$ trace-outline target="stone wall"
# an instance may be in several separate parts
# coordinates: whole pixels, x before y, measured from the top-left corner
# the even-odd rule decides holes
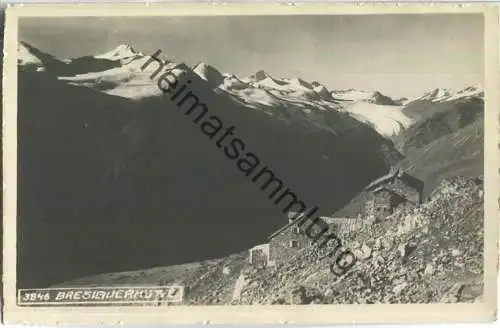
[[[308,237],[296,229],[296,227],[291,227],[275,237],[270,241],[270,259],[277,264],[281,263],[285,261],[289,258],[297,253],[297,251],[310,245],[312,241]]]
[[[365,197],[365,203],[363,211],[366,218],[370,220],[379,220],[383,219],[394,212],[397,209],[412,208],[419,205],[421,201],[421,191],[410,185],[403,179],[396,178],[392,181],[382,184],[375,190],[367,193]],[[412,179],[417,180],[416,178],[410,177]]]
[[[254,256],[254,252],[261,252],[266,258],[266,262],[267,262],[265,266],[271,266],[274,264],[270,259],[270,245],[268,244],[260,244],[262,245],[257,245],[250,249],[249,252],[249,257],[248,259],[251,264],[255,266],[259,266],[259,264],[257,263],[253,263]]]
[[[379,220],[384,218],[392,213],[392,206],[391,202],[392,198],[392,194],[390,192],[382,190],[372,194],[370,200],[373,201],[373,209],[375,220]]]
[[[411,187],[407,185],[404,181],[397,179],[393,183],[387,184],[385,188],[390,190],[399,195],[400,195],[404,197],[411,202],[412,202],[416,204],[420,203],[420,192]]]

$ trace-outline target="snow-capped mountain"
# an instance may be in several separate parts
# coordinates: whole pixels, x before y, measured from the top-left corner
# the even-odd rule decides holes
[[[106,59],[115,61],[116,60],[124,60],[132,58],[138,56],[143,56],[143,54],[141,53],[136,52],[130,45],[126,44],[120,44],[120,45],[113,49],[109,51],[99,55],[94,56],[95,58],[102,59]]]
[[[422,97],[418,97],[410,100],[406,103],[417,101],[429,101],[434,103],[452,101],[454,100],[475,97],[481,98],[484,97],[484,90],[482,85],[478,84],[475,84],[459,90],[455,90],[444,88],[437,88],[426,93]]]
[[[437,88],[426,93],[422,96],[411,99],[406,102],[402,110],[404,114],[412,119],[414,123],[419,122],[434,115],[435,113],[446,112],[451,108],[459,106],[465,106],[471,103],[484,100],[484,93],[482,85],[478,84],[474,84],[463,89],[457,91],[450,89]]]
[[[335,110],[342,111],[342,107],[334,101],[326,87],[318,83],[314,85],[300,78],[284,79],[277,79],[262,71],[246,78],[241,78],[233,74],[223,74],[214,67],[206,63],[200,63],[191,68],[183,63],[175,63],[161,56],[156,57],[162,61],[163,69],[172,69],[174,74],[179,77],[189,72],[193,73],[206,82],[216,92],[226,96],[233,101],[248,108],[259,110],[287,122],[294,120],[309,122],[316,127],[335,133],[334,123],[327,123],[320,112]],[[121,45],[101,55],[84,57],[87,63],[99,63],[99,65],[107,65],[108,69],[96,70],[74,74],[62,74],[55,72],[59,79],[74,85],[93,88],[107,94],[132,99],[140,99],[159,96],[164,94],[150,78],[153,74],[158,73],[159,64],[149,56],[135,51],[130,45]],[[78,58],[70,60],[68,67],[82,59]]]
[[[381,135],[390,136],[398,132],[400,128],[408,126],[408,120],[394,108],[384,106],[394,105],[392,100],[378,92],[371,93],[353,90],[330,92],[326,86],[316,81],[311,83],[299,77],[289,78],[277,78],[262,70],[243,78],[228,73],[224,74],[208,63],[199,63],[190,69],[187,65],[175,63],[160,56],[165,69],[174,69],[174,74],[180,76],[190,70],[210,85],[216,92],[227,96],[234,101],[249,108],[260,110],[286,121],[293,119],[305,120],[320,128],[333,132],[332,123],[325,122],[321,113],[327,111],[347,112],[359,121],[372,125]],[[73,59],[64,62],[65,69],[56,71],[58,78],[71,84],[89,87],[108,94],[133,99],[139,99],[161,95],[162,91],[150,80],[150,76],[156,72],[159,66],[151,57],[136,51],[129,45],[123,44],[102,54]],[[68,69],[83,61],[88,66],[104,68],[83,72],[81,68],[76,69],[77,74],[68,74]],[[24,62],[38,62],[38,58],[23,54]]]
[[[425,100],[429,100],[435,102],[441,101],[451,97],[453,92],[448,89],[442,88],[437,88],[433,90],[429,92],[428,92],[422,97],[419,99]]]
[[[211,86],[216,87],[220,86],[224,81],[224,77],[217,69],[210,65],[202,62],[198,64],[193,67],[193,72],[199,76],[199,77],[208,82]]]
[[[42,60],[36,55],[33,53],[26,43],[21,42],[19,45],[18,50],[18,64],[23,66],[30,65],[37,65],[42,66],[43,64]]]
[[[206,63],[200,63],[191,68],[183,63],[176,63],[160,55],[164,69],[173,69],[174,74],[181,76],[190,71],[205,81],[215,92],[225,95],[234,101],[249,108],[263,111],[272,116],[276,116],[285,121],[292,119],[306,120],[316,126],[333,132],[331,124],[324,121],[321,113],[327,111],[345,112],[359,121],[373,126],[382,136],[391,137],[413,124],[415,120],[402,109],[411,103],[424,101],[435,102],[449,101],[465,97],[482,96],[483,92],[481,86],[474,86],[455,92],[445,89],[434,89],[421,97],[402,102],[394,100],[378,91],[371,92],[352,89],[331,91],[324,85],[316,81],[310,82],[298,77],[290,78],[276,78],[262,69],[246,77],[241,77],[228,73],[222,73],[216,68]],[[25,43],[21,43],[19,51],[19,65],[42,71],[47,70],[52,71],[58,78],[71,84],[93,88],[107,94],[133,99],[139,99],[163,95],[156,84],[151,82],[150,76],[158,71],[159,65],[151,56],[136,51],[129,44],[121,44],[115,48],[101,54],[65,60],[59,60]]]
[[[67,61],[60,60],[51,55],[41,51],[27,43],[21,41],[18,46],[18,59],[17,57],[18,64],[28,71],[40,71],[54,70],[59,71],[67,65]]]
[[[451,97],[446,100],[449,101],[457,99],[472,98],[474,97],[479,98],[484,98],[484,89],[482,85],[478,84],[474,84],[458,91]]]
[[[90,57],[90,60],[95,62],[104,60],[111,63],[110,68],[99,71],[76,74],[69,76],[59,76],[58,78],[71,84],[89,87],[105,93],[131,99],[138,99],[161,95],[163,94],[156,84],[151,81],[150,77],[158,74],[159,64],[150,56],[135,52],[132,47],[125,45],[121,45],[116,48],[103,54]],[[184,64],[179,64],[171,62],[167,60],[163,60],[164,69],[171,69],[174,74],[181,77],[189,68]]]
[[[51,74],[63,78],[68,78],[82,76],[86,74],[101,72],[105,75],[107,71],[123,66],[126,63],[128,58],[125,52],[127,50],[124,46],[120,46],[106,54],[94,56],[86,56],[68,59],[59,59],[36,48],[26,42],[20,41],[18,48],[18,64],[24,71],[46,71]]]

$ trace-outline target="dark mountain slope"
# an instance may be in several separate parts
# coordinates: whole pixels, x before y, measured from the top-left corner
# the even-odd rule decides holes
[[[451,134],[474,122],[484,115],[484,100],[476,97],[471,99],[464,99],[442,104],[436,104],[428,107],[427,118],[410,127],[404,131],[394,139],[397,148],[404,154],[409,154],[413,152],[415,148],[420,148],[445,135]]]
[[[67,69],[67,63],[60,60],[51,55],[39,50],[28,43],[20,40],[20,47],[24,47],[27,52],[31,54],[38,59],[43,67],[49,71],[62,71]],[[23,69],[27,71],[35,71],[41,65],[39,64],[30,63],[23,65]]]
[[[133,101],[107,95],[82,87],[70,86],[44,73],[19,72],[19,215],[18,234],[23,243],[19,246],[19,287],[41,287],[78,277],[105,272],[120,271],[183,263],[218,257],[242,250],[261,242],[287,220],[281,211],[286,205],[276,206],[268,199],[269,192],[259,190],[262,183],[252,183],[200,129],[197,125],[166,97]],[[338,135],[302,122],[287,123],[261,112],[237,106],[234,102],[212,92],[200,78],[190,72],[191,90],[206,103],[211,115],[218,115],[227,127],[235,125],[235,134],[267,165],[309,206],[317,205],[325,212],[332,212],[345,204],[371,180],[385,172],[387,167],[380,155],[380,148],[391,144],[372,129],[340,113],[325,113],[325,120],[338,124]],[[342,126],[358,125],[355,134],[342,132]]]
[[[42,66],[50,73],[56,76],[71,76],[84,73],[104,71],[115,67],[119,67],[122,63],[118,60],[112,60],[100,58],[96,58],[92,56],[85,56],[72,59],[68,61],[62,61],[49,54],[46,53],[40,50],[26,42],[20,41],[21,46],[25,46],[26,50],[40,60]],[[39,65],[33,64],[23,65],[23,70],[28,71],[36,71]]]
[[[460,107],[468,106],[470,103],[473,106],[483,101],[483,97],[470,97],[468,98],[461,98],[448,101],[440,101],[434,102],[428,99],[418,99],[414,101],[408,103],[404,106],[403,111],[407,116],[415,120],[420,121],[424,121],[424,120],[434,116],[435,114],[440,113],[447,112],[455,108]]]
[[[72,58],[68,66],[64,70],[57,72],[59,76],[69,76],[86,73],[93,72],[98,72],[103,71],[117,67],[122,65],[119,60],[113,60],[98,58],[91,56],[82,56],[84,57]]]
[[[424,193],[428,193],[436,187],[442,179],[459,175],[464,176],[473,176],[482,175],[484,171],[484,99],[474,97],[442,103],[428,108],[433,115],[406,130],[398,137],[401,142],[395,141],[406,157],[400,164],[410,172],[420,177],[426,183]]]
[[[428,107],[428,118],[405,130],[399,135],[394,138],[394,143],[405,156],[398,165],[425,182],[424,197],[428,196],[433,189],[444,179],[456,176],[474,177],[484,173],[484,101],[479,98],[471,98],[471,99],[445,103],[434,103],[433,107]],[[362,209],[364,198],[360,193],[348,205],[336,214],[340,216],[353,216]]]
[[[407,155],[401,164],[407,171],[424,180],[425,184],[424,195],[428,194],[445,178],[456,176],[463,176],[472,177],[484,174],[484,120],[481,116],[473,123],[449,135],[444,136],[426,145],[418,151],[414,150]]]
[[[380,105],[384,105],[395,106],[399,104],[391,98],[382,94],[378,91],[375,91],[372,95],[368,100],[368,102]]]

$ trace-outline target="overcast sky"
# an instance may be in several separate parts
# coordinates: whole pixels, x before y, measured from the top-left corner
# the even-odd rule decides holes
[[[454,15],[430,14],[426,15],[379,15],[287,16],[168,17],[126,18],[22,18],[20,25],[20,37],[41,50],[61,58],[66,58],[105,52],[121,43],[128,43],[137,50],[149,54],[160,48],[165,55],[173,60],[193,65],[201,61],[211,64],[221,71],[245,76],[262,69],[277,77],[290,77],[299,76],[310,81],[317,80],[331,89],[354,88],[369,91],[378,90],[391,96],[415,96],[437,87],[460,88],[473,83],[482,83],[484,59],[483,20],[482,15],[466,14]]]

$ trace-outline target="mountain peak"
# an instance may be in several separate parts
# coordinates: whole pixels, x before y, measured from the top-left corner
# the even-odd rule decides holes
[[[427,93],[426,94],[425,96],[429,98],[442,98],[446,97],[451,96],[451,93],[449,89],[445,88],[436,88],[431,91]]]
[[[53,68],[59,67],[64,65],[63,62],[48,54],[38,49],[32,45],[24,41],[20,41],[18,47],[18,64],[24,67],[24,69],[43,71],[48,67]]]
[[[203,69],[203,70],[208,69],[215,69],[214,67],[204,62],[200,62],[192,68],[195,70],[200,69],[200,70]]]
[[[483,86],[481,84],[477,83],[472,85],[471,85],[457,92],[459,93],[474,92],[479,92],[477,93],[484,92]]]
[[[453,101],[458,99],[471,98],[475,97],[480,98],[484,97],[484,93],[483,86],[479,83],[477,83],[466,87],[460,90],[444,88],[436,88],[424,94],[424,96],[415,99],[410,102],[417,100],[424,100],[434,102],[444,102]]]
[[[131,52],[136,53],[136,52],[132,47],[130,44],[124,43],[119,45],[113,50],[121,52]]]
[[[224,79],[223,75],[215,68],[212,66],[203,62],[201,62],[196,65],[192,69],[194,73],[204,80],[214,84],[214,85],[218,85],[222,83]]]
[[[482,85],[478,83],[477,83],[460,90],[452,97],[449,99],[467,98],[472,97],[476,97],[480,98],[484,97],[484,89]]]
[[[383,94],[379,91],[374,91],[368,101],[369,102],[379,105],[394,106],[398,105],[398,103],[391,98]]]
[[[107,52],[100,55],[95,56],[95,58],[104,59],[114,60],[118,60],[127,58],[135,56],[138,54],[129,44],[125,43],[121,44],[118,45],[118,46]]]
[[[249,79],[254,81],[257,82],[265,79],[270,76],[268,73],[263,70],[260,70],[258,71],[252,75],[249,76]]]
[[[307,89],[312,89],[314,88],[311,84],[304,80],[299,77],[295,77],[295,78],[290,79],[290,82],[295,85],[303,87]]]
[[[21,65],[32,64],[41,65],[42,63],[41,59],[33,52],[37,52],[37,49],[32,46],[26,42],[22,41],[20,41],[18,48],[18,61]]]

